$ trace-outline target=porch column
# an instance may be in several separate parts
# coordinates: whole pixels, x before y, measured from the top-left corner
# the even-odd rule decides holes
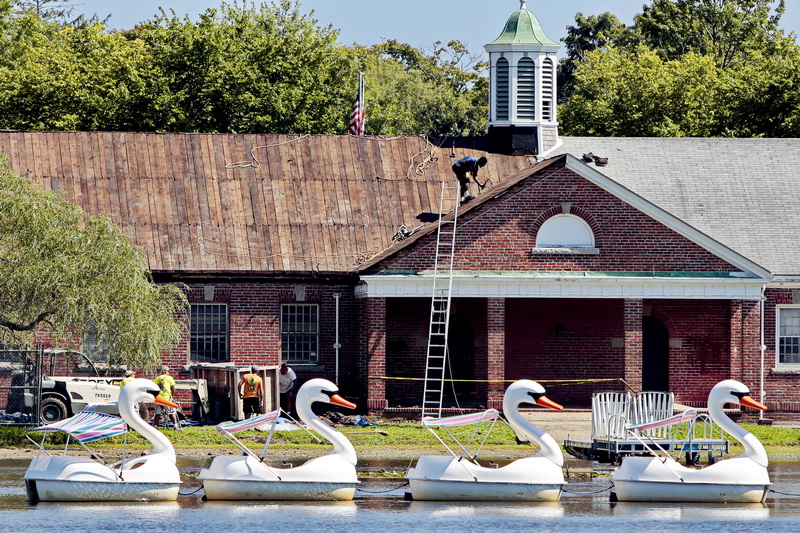
[[[733,379],[742,380],[742,362],[743,351],[742,340],[743,312],[743,300],[730,300],[729,326],[730,330],[729,345],[730,356],[729,361],[729,377]]]
[[[624,327],[624,361],[623,378],[630,387],[639,392],[642,387],[642,359],[643,355],[642,342],[642,327],[643,305],[642,299],[624,299],[623,323]]]
[[[505,384],[501,381],[505,379],[505,317],[506,307],[504,298],[487,298],[487,356],[486,377],[489,381],[487,385],[487,408],[502,409],[502,401],[505,388]]]
[[[362,323],[364,334],[367,380],[367,405],[368,413],[372,415],[380,415],[386,407],[386,388],[384,380],[371,377],[385,376],[386,370],[386,298],[367,298],[362,301],[363,310]]]

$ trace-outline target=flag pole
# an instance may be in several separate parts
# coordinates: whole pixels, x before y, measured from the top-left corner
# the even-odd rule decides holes
[[[365,133],[366,120],[365,105],[365,84],[364,73],[361,71],[359,71],[359,90],[361,101],[361,134],[364,135]]]

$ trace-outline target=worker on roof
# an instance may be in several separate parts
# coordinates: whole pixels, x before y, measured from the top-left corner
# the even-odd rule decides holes
[[[460,185],[460,196],[462,205],[474,198],[469,191],[470,179],[473,179],[480,189],[485,188],[485,181],[482,185],[477,179],[478,172],[480,168],[486,165],[487,161],[487,157],[481,157],[477,159],[471,156],[467,156],[459,160],[451,166]]]

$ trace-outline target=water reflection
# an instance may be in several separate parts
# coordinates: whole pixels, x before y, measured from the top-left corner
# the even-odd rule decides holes
[[[706,533],[726,533],[730,531],[790,531],[800,529],[800,461],[773,461],[769,468],[774,490],[765,505],[609,503],[610,482],[607,477],[571,480],[561,502],[532,504],[521,503],[439,502],[410,501],[404,498],[409,486],[402,478],[365,479],[352,502],[203,502],[201,485],[188,475],[177,502],[143,503],[50,503],[28,504],[21,479],[29,460],[1,460],[0,467],[0,529],[16,531],[41,529],[43,524],[64,531],[153,531],[170,527],[189,528],[193,533],[226,529],[280,529],[288,531],[338,531],[378,533],[398,533],[402,531],[518,531],[529,529],[556,532],[584,531],[590,533],[611,528],[645,530],[649,533],[698,529]],[[374,461],[360,465],[360,471],[405,471],[408,461]],[[179,466],[184,473],[196,473],[203,460],[181,459]]]
[[[661,504],[629,502],[621,502],[612,505],[612,515],[618,517],[631,517],[655,520],[726,520],[731,519],[733,514],[737,520],[763,520],[770,518],[770,508],[764,504],[684,504],[678,505],[665,503]]]
[[[547,518],[558,518],[563,516],[565,512],[561,502],[545,502],[534,504],[521,504],[490,502],[486,503],[466,502],[425,502],[413,502],[410,509],[416,512],[426,513],[433,518],[446,520],[451,519],[458,520],[479,515],[489,514],[496,517],[508,517],[538,519]]]

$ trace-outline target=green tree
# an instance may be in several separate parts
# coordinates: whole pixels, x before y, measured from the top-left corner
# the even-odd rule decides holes
[[[105,24],[110,17],[110,14],[101,20],[96,14],[89,16],[82,14],[73,17],[74,10],[79,4],[75,2],[63,0],[13,0],[13,4],[18,12],[23,13],[31,13],[42,20],[63,23],[69,26],[79,28],[84,28],[99,22]]]
[[[175,315],[185,310],[186,299],[181,289],[173,285],[157,285],[153,283],[142,253],[112,221],[105,217],[88,217],[80,208],[11,171],[5,161],[0,161],[0,343],[29,343],[37,330],[49,333],[51,340],[72,343],[91,331],[108,344],[112,363],[124,363],[134,366],[152,366],[160,361],[162,351],[181,338],[181,327]]]
[[[798,136],[798,106],[800,102],[800,49],[792,36],[787,36],[778,25],[785,8],[784,0],[652,0],[635,19],[634,27],[626,28],[610,15],[595,18],[579,15],[566,40],[568,54],[560,68],[568,75],[562,96],[566,100],[560,107],[561,130],[572,135],[743,136]]]
[[[440,136],[460,136],[479,135],[485,132],[488,113],[488,80],[480,74],[485,71],[486,65],[475,60],[461,42],[435,43],[431,54],[393,39],[367,49],[361,48],[356,50],[363,60],[366,80],[367,133],[378,135],[409,135],[430,134]]]
[[[164,78],[173,102],[169,113],[165,114],[156,129],[171,131],[301,133],[332,133],[341,131],[344,126],[344,111],[352,102],[356,85],[356,65],[348,51],[336,43],[338,33],[330,26],[321,28],[312,16],[300,13],[297,2],[284,1],[258,7],[223,3],[219,9],[210,9],[201,14],[197,23],[165,13],[129,32],[129,37],[145,42],[155,67]]]
[[[588,52],[605,49],[610,46],[623,47],[633,40],[633,34],[630,28],[618,20],[616,16],[609,12],[605,12],[599,15],[584,16],[580,11],[575,17],[575,25],[567,26],[567,35],[563,39],[566,55],[560,62],[558,68],[558,92],[560,101],[564,101],[572,94],[575,72],[584,61]]]
[[[764,54],[757,52],[752,53],[734,69],[725,69],[726,78],[721,113],[718,113],[720,134],[741,137],[800,137],[800,48],[793,42],[786,40],[780,53]]]
[[[722,90],[724,86],[719,70],[710,57],[688,54],[678,60],[664,61],[654,52],[643,47],[634,53],[614,48],[586,53],[585,64],[576,72],[574,93],[566,104],[561,107],[559,113],[564,133],[571,135],[606,136],[712,136],[720,134],[717,115],[723,106]]]
[[[643,12],[635,16],[634,30],[642,43],[659,52],[663,59],[676,59],[690,52],[713,57],[719,66],[726,68],[753,51],[760,50],[783,37],[783,30],[779,28],[779,21],[785,10],[785,0],[652,0],[652,5],[643,7]]]
[[[6,62],[0,69],[0,124],[3,128],[38,130],[152,130],[160,125],[165,113],[170,111],[172,102],[160,71],[152,69],[150,56],[143,41],[126,39],[122,34],[104,32],[102,25],[96,24],[83,28],[75,28],[43,22],[30,13],[15,21],[18,28],[30,28],[25,36],[16,38],[18,49],[6,57]]]

